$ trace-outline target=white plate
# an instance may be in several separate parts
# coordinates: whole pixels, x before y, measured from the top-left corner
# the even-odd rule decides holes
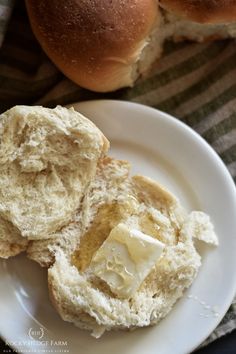
[[[188,209],[200,209],[210,214],[213,221],[219,238],[220,246],[216,248],[202,245],[200,250],[203,260],[201,269],[197,278],[192,286],[175,306],[172,312],[158,325],[150,328],[140,329],[130,333],[126,332],[108,333],[98,340],[94,339],[88,334],[61,320],[49,302],[47,291],[46,271],[27,259],[22,255],[10,260],[0,262],[0,332],[3,338],[19,351],[31,353],[34,349],[37,353],[53,351],[68,352],[72,354],[102,354],[106,353],[119,354],[140,354],[147,353],[174,354],[190,352],[204,340],[218,324],[228,308],[235,294],[236,282],[236,260],[235,256],[236,242],[236,192],[234,184],[225,166],[216,154],[202,138],[189,128],[177,120],[159,111],[133,103],[114,101],[92,101],[73,105],[98,125],[111,142],[111,154],[116,157],[130,160],[133,164],[133,173],[142,173],[158,180],[174,192]]]

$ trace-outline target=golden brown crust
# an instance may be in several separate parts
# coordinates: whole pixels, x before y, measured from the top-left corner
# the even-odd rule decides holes
[[[160,5],[167,10],[172,12],[189,20],[201,23],[219,23],[236,22],[236,0],[160,0]]]
[[[227,23],[236,22],[236,0],[89,0],[53,0],[49,1],[43,0],[25,0],[32,28],[36,37],[44,50],[58,68],[69,78],[80,86],[99,92],[106,92],[133,85],[136,79],[150,70],[152,64],[160,55],[164,39],[163,34],[164,23],[160,8],[164,8],[168,14],[186,21],[209,25],[213,24],[220,27],[206,37],[215,36],[221,38],[235,37],[235,30],[227,32]],[[207,29],[203,26],[199,29],[202,34],[199,39],[198,34],[193,36],[194,40],[204,40]],[[186,33],[178,37],[193,40],[190,32],[186,28]],[[169,38],[178,38],[174,33],[169,33]],[[220,28],[221,23],[224,28]]]
[[[135,186],[135,188],[142,201],[145,201],[146,203],[151,202],[151,204],[156,206],[160,205],[164,205],[170,207],[173,205],[177,204],[177,199],[167,190],[162,186],[155,181],[150,178],[144,176],[138,175],[132,176],[132,180]]]
[[[156,21],[158,11],[157,0],[151,0],[70,0],[66,1],[60,0],[25,0],[33,31],[35,35],[50,58],[66,75],[81,86],[97,91],[110,91],[126,85],[132,85],[133,80],[132,75],[133,66],[145,41]]]

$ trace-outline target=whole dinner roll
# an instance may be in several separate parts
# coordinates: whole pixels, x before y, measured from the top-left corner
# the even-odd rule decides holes
[[[156,0],[67,0],[27,0],[26,4],[33,32],[46,53],[61,71],[72,80],[84,87],[95,91],[106,92],[125,86],[131,86],[138,75],[135,64],[138,60],[148,36],[158,19],[158,9]]]
[[[96,0],[70,0],[66,1],[58,0],[26,0],[29,17],[33,31],[43,49],[58,68],[69,78],[82,87],[99,92],[106,92],[133,85],[139,77],[146,75],[150,70],[154,62],[161,56],[163,45],[166,40],[178,41],[183,40],[202,41],[236,37],[236,0],[230,0]]]

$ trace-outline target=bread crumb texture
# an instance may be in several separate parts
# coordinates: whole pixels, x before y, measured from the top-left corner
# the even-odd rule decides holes
[[[185,210],[171,193],[151,179],[143,176],[129,176],[130,163],[106,156],[109,145],[107,140],[95,125],[76,111],[58,106],[54,109],[39,107],[16,106],[0,116],[0,257],[7,258],[26,250],[28,257],[36,261],[42,266],[48,267],[48,281],[51,300],[63,319],[81,328],[90,330],[95,337],[100,337],[106,330],[127,329],[152,325],[167,315],[178,298],[182,296],[185,289],[190,286],[197,274],[202,261],[194,245],[194,238],[217,246],[218,241],[209,217],[202,212],[195,211],[189,214]],[[160,256],[137,290],[126,298],[114,293],[107,283],[94,273],[91,261],[113,229],[121,223],[128,229],[134,229],[165,244]]]
[[[211,223],[207,215],[201,212],[196,212],[188,214],[173,195],[151,179],[141,176],[128,177],[129,167],[127,163],[109,158],[105,158],[98,167],[96,176],[90,188],[83,201],[83,219],[84,231],[77,239],[73,254],[67,252],[59,247],[55,249],[56,260],[54,264],[48,271],[48,277],[51,299],[62,318],[67,321],[72,322],[78,327],[90,330],[95,337],[101,336],[105,330],[126,329],[147,326],[154,324],[167,315],[178,298],[182,296],[185,289],[190,286],[196,276],[201,263],[201,259],[194,246],[194,237],[203,240],[216,244],[216,237]],[[160,258],[134,295],[130,298],[124,299],[114,294],[106,283],[94,275],[93,270],[90,265],[93,256],[109,235],[110,231],[121,222],[129,227],[136,229],[164,243],[165,247]]]
[[[73,109],[67,109],[59,106],[54,109],[49,109],[37,106],[17,106],[0,115],[0,217],[2,221],[0,229],[1,249],[7,248],[0,254],[11,254],[10,250],[12,246],[12,255],[25,248],[29,240],[42,239],[52,237],[54,233],[72,220],[84,193],[95,173],[98,159],[107,151],[109,145],[107,140],[94,124]]]

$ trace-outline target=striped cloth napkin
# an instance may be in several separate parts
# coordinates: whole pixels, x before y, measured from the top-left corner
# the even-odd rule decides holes
[[[23,1],[16,1],[12,16],[7,26],[13,5],[13,0],[0,0],[0,44],[2,44],[0,52],[0,110],[3,111],[16,104],[42,104],[48,106],[62,105],[78,101],[107,98],[133,101],[152,106],[176,116],[203,136],[222,158],[236,183],[236,44],[233,40],[199,44],[191,43],[166,44],[164,57],[156,66],[149,77],[141,80],[132,88],[122,89],[114,93],[98,94],[82,89],[64,77],[55,67],[41,50],[30,29]],[[203,344],[204,345],[229,332],[236,328],[236,298],[220,324]]]

